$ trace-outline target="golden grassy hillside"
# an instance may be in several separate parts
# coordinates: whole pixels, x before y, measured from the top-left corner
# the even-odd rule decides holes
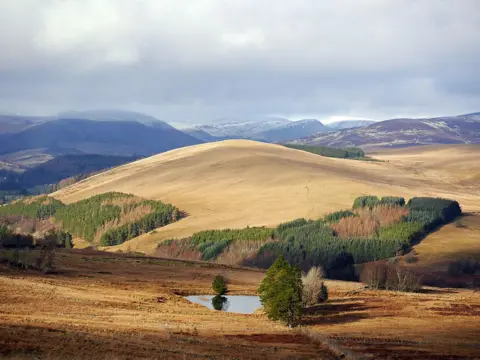
[[[411,196],[439,196],[457,199],[465,209],[480,209],[480,189],[475,181],[480,175],[480,167],[477,163],[480,156],[480,146],[454,146],[437,149],[430,147],[414,148],[403,153],[399,150],[376,155],[385,162],[369,162],[328,158],[276,145],[244,140],[231,140],[188,147],[171,151],[116,168],[90,178],[54,193],[54,197],[67,203],[73,202],[102,192],[119,191],[171,203],[189,213],[188,217],[158,230],[153,234],[147,234],[125,243],[121,247],[152,253],[158,242],[164,239],[186,237],[199,230],[219,228],[254,226],[271,226],[300,217],[317,218],[329,211],[350,208],[355,197],[364,194]]]

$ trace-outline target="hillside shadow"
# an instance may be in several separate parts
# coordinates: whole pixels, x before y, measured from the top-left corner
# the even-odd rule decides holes
[[[356,302],[356,303],[351,302],[347,303],[332,303],[331,302],[310,307],[304,309],[304,315],[300,323],[302,325],[340,324],[352,322],[367,318],[370,316],[365,312],[375,307],[365,305],[365,304]]]
[[[361,313],[355,313],[353,314],[337,314],[330,316],[317,316],[313,317],[307,316],[303,317],[299,323],[299,325],[317,325],[338,324],[342,324],[349,323],[365,319],[369,317],[367,314]]]

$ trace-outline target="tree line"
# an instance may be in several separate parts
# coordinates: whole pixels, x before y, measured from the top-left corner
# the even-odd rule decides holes
[[[361,159],[366,158],[363,150],[359,148],[353,148],[355,147],[347,148],[337,148],[322,146],[314,146],[291,144],[286,144],[283,146],[293,149],[300,150],[312,153],[323,156],[336,158],[353,159]]]

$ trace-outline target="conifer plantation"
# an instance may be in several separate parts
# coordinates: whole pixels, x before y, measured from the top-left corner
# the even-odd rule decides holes
[[[88,198],[78,202],[67,205],[51,197],[44,196],[27,198],[5,206],[0,207],[0,216],[8,218],[13,216],[34,220],[51,220],[55,227],[75,236],[85,239],[93,244],[105,246],[116,245],[162,226],[178,220],[183,216],[180,210],[174,206],[160,201],[142,199],[129,194],[114,192],[108,192]]]
[[[437,227],[452,221],[462,213],[458,202],[452,200],[433,198],[413,198],[406,202],[404,198],[391,196],[380,198],[373,196],[363,196],[355,199],[352,209],[333,212],[318,220],[298,219],[281,224],[275,228],[256,228],[213,230],[200,232],[187,239],[165,241],[159,245],[159,249],[176,248],[175,257],[182,258],[183,253],[199,252],[204,260],[214,261],[236,244],[264,241],[257,249],[256,255],[245,260],[244,264],[268,267],[281,255],[291,265],[297,265],[305,271],[315,266],[321,266],[325,271],[327,277],[349,280],[356,280],[354,265],[389,258],[407,253],[411,247]]]

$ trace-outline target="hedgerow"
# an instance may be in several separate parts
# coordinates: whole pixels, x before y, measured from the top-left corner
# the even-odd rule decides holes
[[[319,155],[328,157],[341,158],[345,158],[354,159],[365,158],[365,154],[363,150],[359,148],[335,148],[323,146],[313,146],[301,145],[287,144],[283,146],[294,149],[300,150],[312,153]]]

